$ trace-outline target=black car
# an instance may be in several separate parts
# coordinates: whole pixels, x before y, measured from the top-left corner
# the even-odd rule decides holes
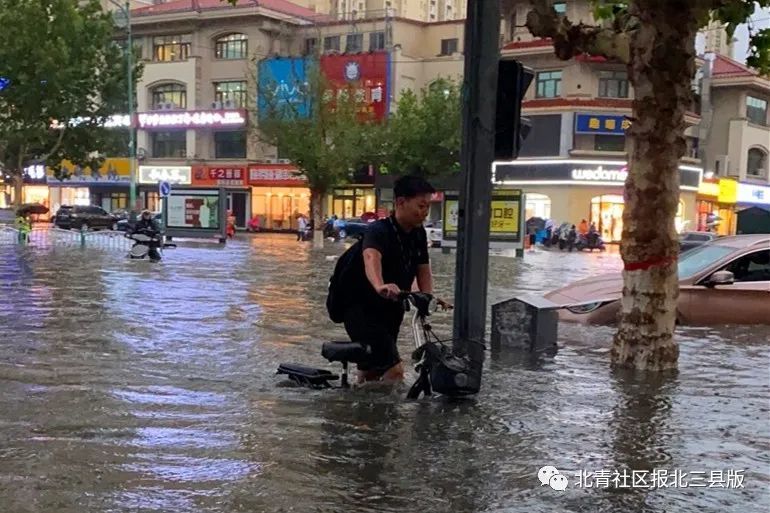
[[[56,227],[64,229],[75,229],[79,230],[102,229],[117,230],[118,217],[107,212],[102,208],[98,206],[83,206],[77,205],[73,206],[63,205],[57,212],[53,221]]]
[[[701,232],[695,231],[693,232],[685,232],[681,234],[679,238],[680,246],[680,252],[684,252],[704,244],[715,239],[719,236],[717,233],[709,232]]]

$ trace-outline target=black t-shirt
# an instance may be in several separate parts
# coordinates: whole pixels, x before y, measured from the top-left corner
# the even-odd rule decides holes
[[[411,290],[412,284],[416,276],[418,265],[429,263],[426,231],[422,226],[413,229],[409,232],[404,231],[398,224],[393,216],[372,223],[368,226],[363,239],[363,250],[371,248],[379,251],[382,256],[382,274],[384,283],[395,283],[403,290]],[[378,295],[367,278],[364,270],[363,281],[363,301],[372,306],[381,306],[398,304]]]

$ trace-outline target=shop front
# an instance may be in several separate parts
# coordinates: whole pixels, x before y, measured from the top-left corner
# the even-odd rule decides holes
[[[137,179],[138,187],[138,197],[143,208],[148,209],[153,212],[160,212],[162,207],[159,186],[160,182],[168,182],[174,188],[188,188],[192,186],[192,166],[164,165],[143,165],[138,167],[138,175]]]
[[[734,234],[736,221],[735,212],[735,206],[737,191],[737,181],[724,178],[720,179],[704,178],[699,187],[696,199],[696,225],[693,229],[699,231],[713,231],[723,236]]]
[[[100,206],[108,212],[127,209],[130,185],[130,164],[129,159],[121,158],[107,158],[103,163],[100,168],[94,171],[89,167],[82,168],[67,161],[61,162],[62,171],[69,176],[65,180],[60,180],[55,177],[52,168],[47,170],[52,210],[55,213],[61,205],[95,205]]]
[[[286,164],[253,164],[248,167],[248,184],[251,188],[251,215],[256,218],[260,230],[277,231],[297,231],[299,214],[310,216],[310,191],[308,187],[306,178],[298,173],[296,167]]]
[[[538,217],[552,219],[556,225],[565,222],[577,225],[583,220],[594,223],[606,242],[617,242],[621,240],[623,226],[622,217],[624,206],[624,185],[627,175],[627,163],[620,161],[577,159],[533,159],[502,163],[495,163],[493,167],[493,181],[496,187],[521,188],[525,195],[525,218]],[[690,166],[680,166],[680,198],[676,221],[677,232],[693,229],[696,197],[703,169]]]
[[[769,186],[741,182],[737,184],[737,234],[764,233],[770,233],[770,186]]]
[[[245,229],[250,218],[251,207],[250,192],[247,177],[248,177],[246,164],[239,166],[193,166],[192,181],[192,186],[198,188],[208,187],[213,188],[225,188],[226,211],[232,212],[235,219],[236,228]]]
[[[373,185],[369,185],[361,184],[334,188],[331,194],[327,196],[326,212],[330,215],[335,215],[339,218],[346,219],[360,218],[366,212],[376,213],[376,209],[375,190]]]

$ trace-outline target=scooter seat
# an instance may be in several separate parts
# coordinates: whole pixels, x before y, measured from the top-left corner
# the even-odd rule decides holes
[[[332,380],[336,380],[340,377],[327,370],[315,368],[293,363],[281,363],[278,368],[277,374],[286,374],[291,380],[303,385],[314,387],[327,387],[331,386],[328,382]]]
[[[362,363],[366,361],[370,356],[371,352],[369,348],[358,342],[340,341],[327,342],[322,344],[322,356],[331,362],[339,362]]]

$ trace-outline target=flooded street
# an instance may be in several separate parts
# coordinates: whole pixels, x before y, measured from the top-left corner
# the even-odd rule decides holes
[[[244,236],[222,248],[208,244],[187,244],[165,252],[162,264],[128,260],[120,250],[0,246],[0,512],[399,512],[758,512],[770,509],[770,327],[689,328],[680,330],[681,355],[678,373],[643,379],[609,369],[609,353],[613,329],[559,325],[559,352],[554,358],[521,363],[505,357],[487,358],[482,392],[474,401],[450,402],[439,399],[406,401],[401,394],[370,391],[315,391],[284,386],[274,372],[280,361],[296,361],[327,368],[319,353],[322,340],[346,338],[343,328],[328,321],[324,304],[327,282],[342,246],[332,244],[317,252],[285,235]],[[494,255],[490,263],[490,302],[497,302],[523,292],[542,292],[580,278],[620,267],[618,254],[571,254],[539,251],[520,260]],[[577,488],[575,473],[624,470],[699,472],[743,470],[742,488]],[[437,295],[452,299],[455,256],[432,251]],[[553,465],[571,481],[565,492],[541,486],[536,474],[543,465]],[[451,331],[451,314],[437,313],[432,323],[440,334]],[[411,352],[404,328],[401,343],[402,357]]]

